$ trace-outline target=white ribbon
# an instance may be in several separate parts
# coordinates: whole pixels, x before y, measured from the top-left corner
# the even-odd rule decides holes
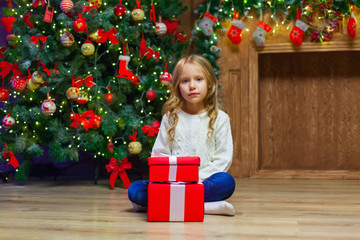
[[[177,157],[175,156],[169,156],[169,174],[168,181],[176,181],[177,169]]]
[[[170,214],[169,221],[184,221],[185,205],[185,184],[170,184]]]

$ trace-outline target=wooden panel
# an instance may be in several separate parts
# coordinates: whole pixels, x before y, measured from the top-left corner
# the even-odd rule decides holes
[[[266,54],[259,55],[259,80],[260,84],[259,97],[259,109],[260,113],[259,124],[259,137],[260,152],[258,169],[336,170],[360,170],[360,85],[359,76],[357,70],[357,65],[360,60],[360,52],[326,52],[321,53]]]

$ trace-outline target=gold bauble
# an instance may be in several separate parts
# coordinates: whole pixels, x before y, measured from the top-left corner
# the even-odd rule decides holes
[[[141,143],[137,141],[132,141],[134,142],[130,142],[129,146],[128,144],[128,149],[131,154],[136,155],[140,153],[142,149],[142,147]]]

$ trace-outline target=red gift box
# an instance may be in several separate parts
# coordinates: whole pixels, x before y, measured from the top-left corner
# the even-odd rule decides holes
[[[200,164],[200,158],[195,156],[178,157],[174,156],[162,156],[158,157],[148,157],[149,173],[149,181],[153,182],[166,181],[185,181],[198,182],[199,179],[198,174],[198,168]]]
[[[197,221],[201,222],[204,218],[204,187],[202,183],[149,183],[148,188],[148,221]]]

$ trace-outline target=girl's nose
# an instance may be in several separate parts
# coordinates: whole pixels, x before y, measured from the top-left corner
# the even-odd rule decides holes
[[[190,81],[189,83],[189,87],[191,91],[192,90],[195,89],[195,85],[194,81]]]

